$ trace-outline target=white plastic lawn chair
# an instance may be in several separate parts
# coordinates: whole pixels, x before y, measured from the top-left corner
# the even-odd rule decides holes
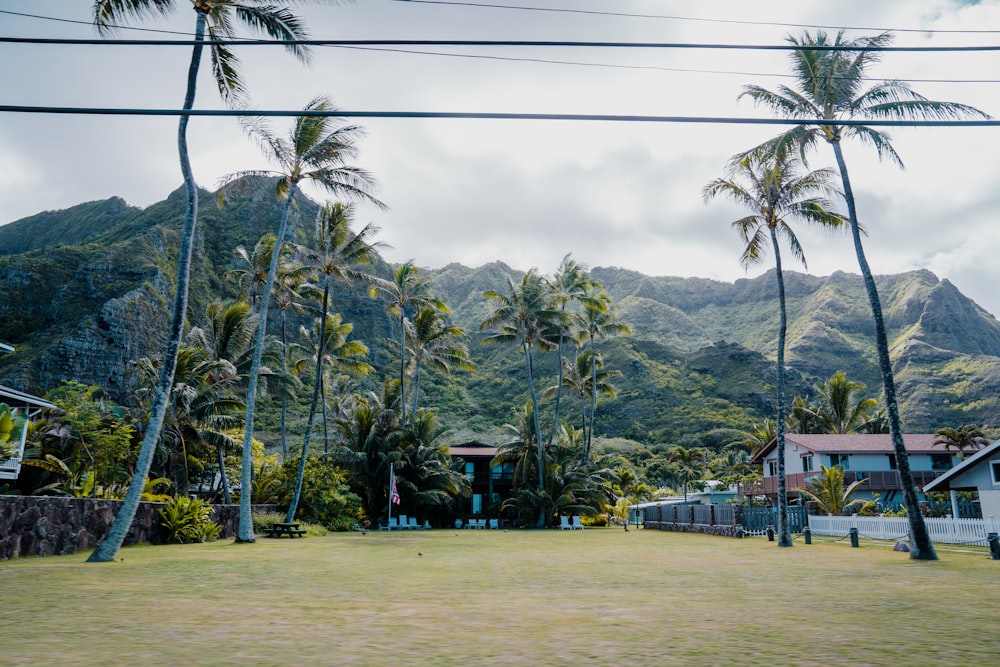
[[[565,516],[560,516],[560,521],[559,530],[572,530],[572,526],[570,523],[569,517]]]
[[[572,529],[578,529],[583,530],[584,528],[581,521],[581,516],[575,514],[572,518]]]

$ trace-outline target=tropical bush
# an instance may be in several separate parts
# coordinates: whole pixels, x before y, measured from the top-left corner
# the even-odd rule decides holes
[[[222,527],[211,520],[211,507],[204,501],[183,496],[178,496],[173,498],[158,512],[161,518],[161,523],[167,531],[169,540],[178,543],[205,542],[216,540],[221,534]]]

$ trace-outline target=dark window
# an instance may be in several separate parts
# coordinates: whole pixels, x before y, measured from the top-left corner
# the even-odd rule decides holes
[[[831,462],[831,466],[841,465],[846,471],[850,468],[849,461],[849,455],[845,454],[831,454],[830,457]]]
[[[801,456],[802,460],[803,471],[808,472],[813,470],[813,455],[811,454]]]
[[[777,476],[777,460],[769,460],[768,463],[768,476],[772,477]]]
[[[1000,461],[991,461],[990,465],[992,473],[993,480],[992,480],[995,485],[1000,485]]]
[[[952,454],[931,454],[931,458],[932,470],[947,470],[951,468],[952,464]]]
[[[889,470],[897,470],[897,460],[895,454],[888,454],[889,466]]]

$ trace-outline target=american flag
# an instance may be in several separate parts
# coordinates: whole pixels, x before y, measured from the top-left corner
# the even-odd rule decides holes
[[[394,473],[394,469],[391,463],[390,468],[390,475],[389,488],[390,502],[393,504],[400,505],[400,498],[397,487]]]

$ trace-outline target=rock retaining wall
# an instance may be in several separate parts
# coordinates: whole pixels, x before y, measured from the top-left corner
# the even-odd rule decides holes
[[[35,496],[0,496],[0,559],[28,556],[62,555],[93,549],[106,534],[121,505],[121,501],[80,498]],[[164,504],[143,502],[139,506],[124,545],[143,543],[162,543],[167,540],[157,512]],[[223,527],[222,537],[234,537],[238,528],[239,505],[213,505],[214,520]],[[254,512],[279,511],[276,505],[260,505],[253,508]]]

